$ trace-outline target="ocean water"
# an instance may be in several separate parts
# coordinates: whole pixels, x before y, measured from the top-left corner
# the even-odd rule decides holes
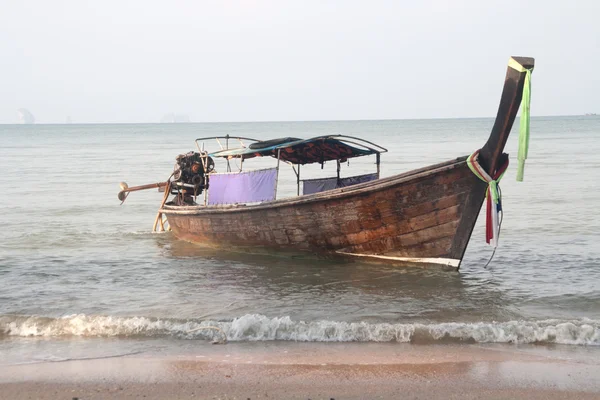
[[[121,180],[133,185],[163,181],[171,173],[176,155],[193,150],[196,137],[230,134],[265,139],[286,136],[304,137],[340,133],[363,137],[390,149],[382,158],[383,177],[471,153],[485,143],[494,119],[170,124],[69,125],[0,125],[0,207],[3,211],[0,229],[0,353],[5,362],[25,362],[41,358],[59,359],[74,349],[99,356],[148,350],[159,343],[162,349],[192,343],[204,345],[222,334],[205,326],[219,326],[230,341],[410,342],[417,343],[526,343],[600,346],[600,202],[596,187],[600,169],[600,117],[533,117],[530,150],[523,183],[515,183],[518,130],[514,129],[506,150],[514,160],[502,182],[505,214],[499,247],[489,268],[483,269],[492,251],[485,243],[484,219],[480,217],[459,272],[254,256],[213,250],[177,240],[169,233],[150,233],[162,195],[153,190],[133,193],[122,206],[116,197]],[[290,167],[283,165],[278,196],[295,193],[295,179]],[[374,171],[373,160],[353,160],[341,170],[348,175]],[[303,177],[324,176],[335,172],[335,166],[303,168]],[[262,167],[273,160],[246,161],[245,168]]]

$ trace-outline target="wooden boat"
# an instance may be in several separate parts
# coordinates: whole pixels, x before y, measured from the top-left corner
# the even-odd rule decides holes
[[[484,200],[488,184],[475,176],[467,164],[466,156],[397,175],[315,193],[288,198],[242,204],[214,205],[205,202],[214,185],[208,158],[215,157],[242,161],[257,156],[272,156],[279,161],[288,161],[293,164],[300,184],[300,164],[318,161],[314,156],[303,159],[306,154],[294,139],[280,142],[258,142],[257,146],[228,147],[209,155],[199,148],[197,163],[201,162],[207,171],[203,180],[187,186],[187,193],[182,194],[182,186],[174,187],[172,177],[158,215],[165,215],[175,237],[188,241],[238,251],[334,256],[397,264],[440,265],[458,269],[470,238]],[[526,73],[524,69],[533,69],[533,58],[513,57],[508,68],[496,120],[488,140],[479,152],[478,164],[493,177],[505,158],[503,151],[521,102]],[[386,150],[371,143],[348,137],[329,136],[300,141],[315,144],[336,141],[375,156],[379,166],[379,155]],[[357,155],[342,152],[336,161]],[[177,201],[168,202],[169,193],[174,194]],[[204,192],[204,204],[199,189]],[[329,154],[326,159],[331,160],[334,155]]]

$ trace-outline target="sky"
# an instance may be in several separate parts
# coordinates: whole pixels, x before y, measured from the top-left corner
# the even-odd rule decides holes
[[[532,79],[532,116],[600,113],[600,0],[524,0],[380,1],[324,0],[168,1],[134,0],[60,1],[0,0],[0,123],[18,123],[17,109],[30,109],[38,123],[64,123],[68,116],[75,123],[158,122],[167,113],[186,114],[195,122],[438,118],[487,117],[496,113],[509,55],[536,57],[536,66]]]

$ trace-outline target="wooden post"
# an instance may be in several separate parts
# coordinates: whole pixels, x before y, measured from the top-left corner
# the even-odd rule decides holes
[[[154,188],[159,188],[167,186],[167,182],[157,182],[159,183],[155,183],[126,188],[121,191],[124,192],[130,192],[144,190]]]
[[[165,231],[164,227],[164,223],[163,223],[161,210],[166,203],[168,199],[170,192],[171,182],[167,180],[165,189],[165,193],[158,212],[153,225],[153,232],[157,232],[158,225],[160,222],[161,231]]]

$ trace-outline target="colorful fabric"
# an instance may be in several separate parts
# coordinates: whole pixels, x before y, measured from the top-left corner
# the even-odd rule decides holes
[[[499,189],[499,183],[509,165],[509,161],[507,156],[505,163],[491,176],[484,170],[478,162],[479,149],[467,158],[467,165],[476,176],[481,180],[489,184],[486,193],[487,204],[486,211],[486,242],[496,248],[498,244],[499,236],[499,214],[502,209],[501,202],[501,197]]]
[[[372,181],[378,179],[379,177],[378,173],[371,173],[373,174],[368,174],[350,177],[340,179],[339,187],[346,187],[354,185],[361,183]]]
[[[528,153],[530,133],[530,112],[531,90],[531,69],[526,70],[526,75],[524,84],[522,104],[522,109],[520,123],[519,145],[518,152],[518,162],[517,181],[522,182],[524,175],[525,160],[527,159]]]
[[[337,177],[331,177],[333,178],[313,179],[307,180],[303,180],[303,194],[305,195],[323,192],[324,191],[332,190],[338,188],[338,181]]]
[[[273,168],[237,173],[213,174],[209,175],[208,205],[226,204],[248,203],[274,200],[276,195],[277,173],[277,168]]]
[[[521,105],[520,130],[519,137],[518,160],[517,181],[522,182],[524,175],[525,160],[527,159],[528,154],[530,131],[530,113],[531,91],[531,75],[532,69],[527,69],[525,68],[515,60],[512,57],[509,61],[509,66],[521,73],[526,72]]]

